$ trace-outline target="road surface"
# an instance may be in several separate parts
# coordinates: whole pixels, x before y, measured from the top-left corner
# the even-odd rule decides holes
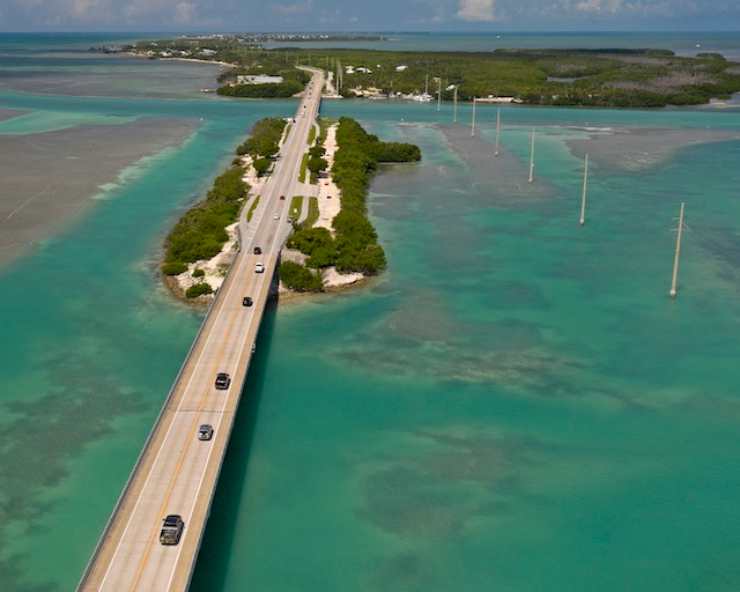
[[[247,223],[244,211],[240,220],[241,249],[208,314],[85,572],[78,588],[82,592],[181,591],[188,588],[201,542],[222,463],[281,247],[291,231],[288,215],[290,200],[296,188],[302,157],[306,150],[308,133],[318,114],[323,78],[322,71],[312,70],[312,79],[301,102],[272,174],[265,185],[251,222]],[[169,514],[180,514],[186,524],[178,546],[162,546],[158,539],[163,518]],[[228,391],[216,390],[214,384],[217,372],[228,372],[233,379]],[[200,424],[211,424],[215,431],[212,441],[198,441],[197,432]],[[248,295],[254,299],[253,307],[243,307],[242,298]],[[254,268],[258,262],[265,264],[265,273],[257,274]],[[262,248],[262,255],[252,253],[255,246]]]

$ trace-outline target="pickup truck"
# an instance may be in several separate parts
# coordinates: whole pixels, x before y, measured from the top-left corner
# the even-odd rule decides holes
[[[184,522],[181,516],[176,514],[172,514],[165,517],[162,528],[160,532],[160,543],[163,545],[176,545],[179,543],[184,527]]]

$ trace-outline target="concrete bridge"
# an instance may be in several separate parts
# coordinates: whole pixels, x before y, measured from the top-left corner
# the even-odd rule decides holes
[[[241,248],[223,285],[217,295],[167,398],[78,586],[79,592],[183,591],[188,589],[200,547],[214,494],[280,251],[291,230],[288,218],[290,199],[297,184],[302,157],[306,150],[309,131],[317,118],[324,81],[322,71],[312,70],[312,78],[301,101],[273,172],[265,185],[251,222],[247,223],[244,211],[240,220]],[[169,514],[181,514],[185,525],[179,545],[169,546],[160,545],[159,536],[163,518]],[[228,390],[217,390],[214,383],[218,372],[228,372],[233,380]],[[200,424],[211,424],[215,431],[211,441],[199,441],[197,432]],[[242,305],[244,295],[254,299],[251,308]],[[264,273],[255,273],[256,263],[264,264]],[[254,246],[260,246],[262,254],[254,255]]]

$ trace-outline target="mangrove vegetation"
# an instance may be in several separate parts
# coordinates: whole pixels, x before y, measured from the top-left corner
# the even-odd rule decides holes
[[[334,266],[342,273],[360,272],[366,275],[375,275],[386,267],[385,253],[378,242],[377,234],[367,216],[366,198],[371,178],[380,162],[411,162],[420,160],[421,153],[418,147],[410,144],[381,142],[376,136],[368,134],[355,119],[343,117],[339,121],[337,132],[338,147],[331,172],[334,181],[341,193],[341,210],[333,220],[334,236],[325,228],[315,228],[305,225],[298,228],[288,241],[288,246],[307,255],[306,267],[318,269]]]

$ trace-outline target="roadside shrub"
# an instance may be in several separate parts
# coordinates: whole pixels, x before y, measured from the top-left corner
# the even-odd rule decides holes
[[[203,269],[197,268],[192,272],[192,277],[196,278],[203,277],[205,276],[205,272]]]
[[[321,226],[316,228],[307,228],[298,230],[289,238],[287,243],[289,248],[296,249],[307,255],[312,255],[315,250],[321,248],[333,248],[334,244],[334,240],[329,230]]]
[[[286,261],[281,263],[279,270],[280,279],[289,289],[300,292],[318,292],[323,291],[323,283],[319,272],[313,272],[300,264],[290,261]]]
[[[287,122],[281,118],[263,118],[253,125],[249,138],[237,148],[236,153],[240,156],[248,154],[254,159],[261,157],[266,158],[271,158],[279,151],[279,143],[282,137],[283,132]]]
[[[210,285],[204,282],[202,282],[193,285],[188,288],[185,293],[187,298],[196,298],[199,296],[213,293],[213,290]]]
[[[252,84],[238,85],[230,86],[230,85],[219,87],[217,91],[218,94],[224,96],[246,98],[289,98],[303,90],[303,84],[292,80],[288,80],[281,83]]]
[[[306,266],[315,269],[328,267],[333,265],[336,263],[337,255],[337,251],[333,244],[323,245],[315,247],[306,262]]]
[[[310,170],[313,175],[317,175],[328,167],[328,162],[324,158],[318,157],[310,157],[307,164],[307,168]]]
[[[168,261],[162,264],[161,270],[163,274],[169,276],[174,276],[183,273],[187,270],[187,265],[179,261]]]
[[[253,165],[258,177],[264,176],[268,171],[270,167],[271,161],[266,158],[259,158],[253,161]]]
[[[181,267],[171,266],[167,268],[173,272],[180,268],[184,272],[183,264],[213,257],[219,252],[228,238],[225,228],[236,220],[241,206],[241,201],[247,194],[249,187],[242,180],[243,169],[239,167],[232,167],[215,179],[214,183],[205,200],[194,206],[179,220],[166,239],[166,265],[170,263],[179,263]],[[175,275],[178,273],[168,273],[168,275]]]

